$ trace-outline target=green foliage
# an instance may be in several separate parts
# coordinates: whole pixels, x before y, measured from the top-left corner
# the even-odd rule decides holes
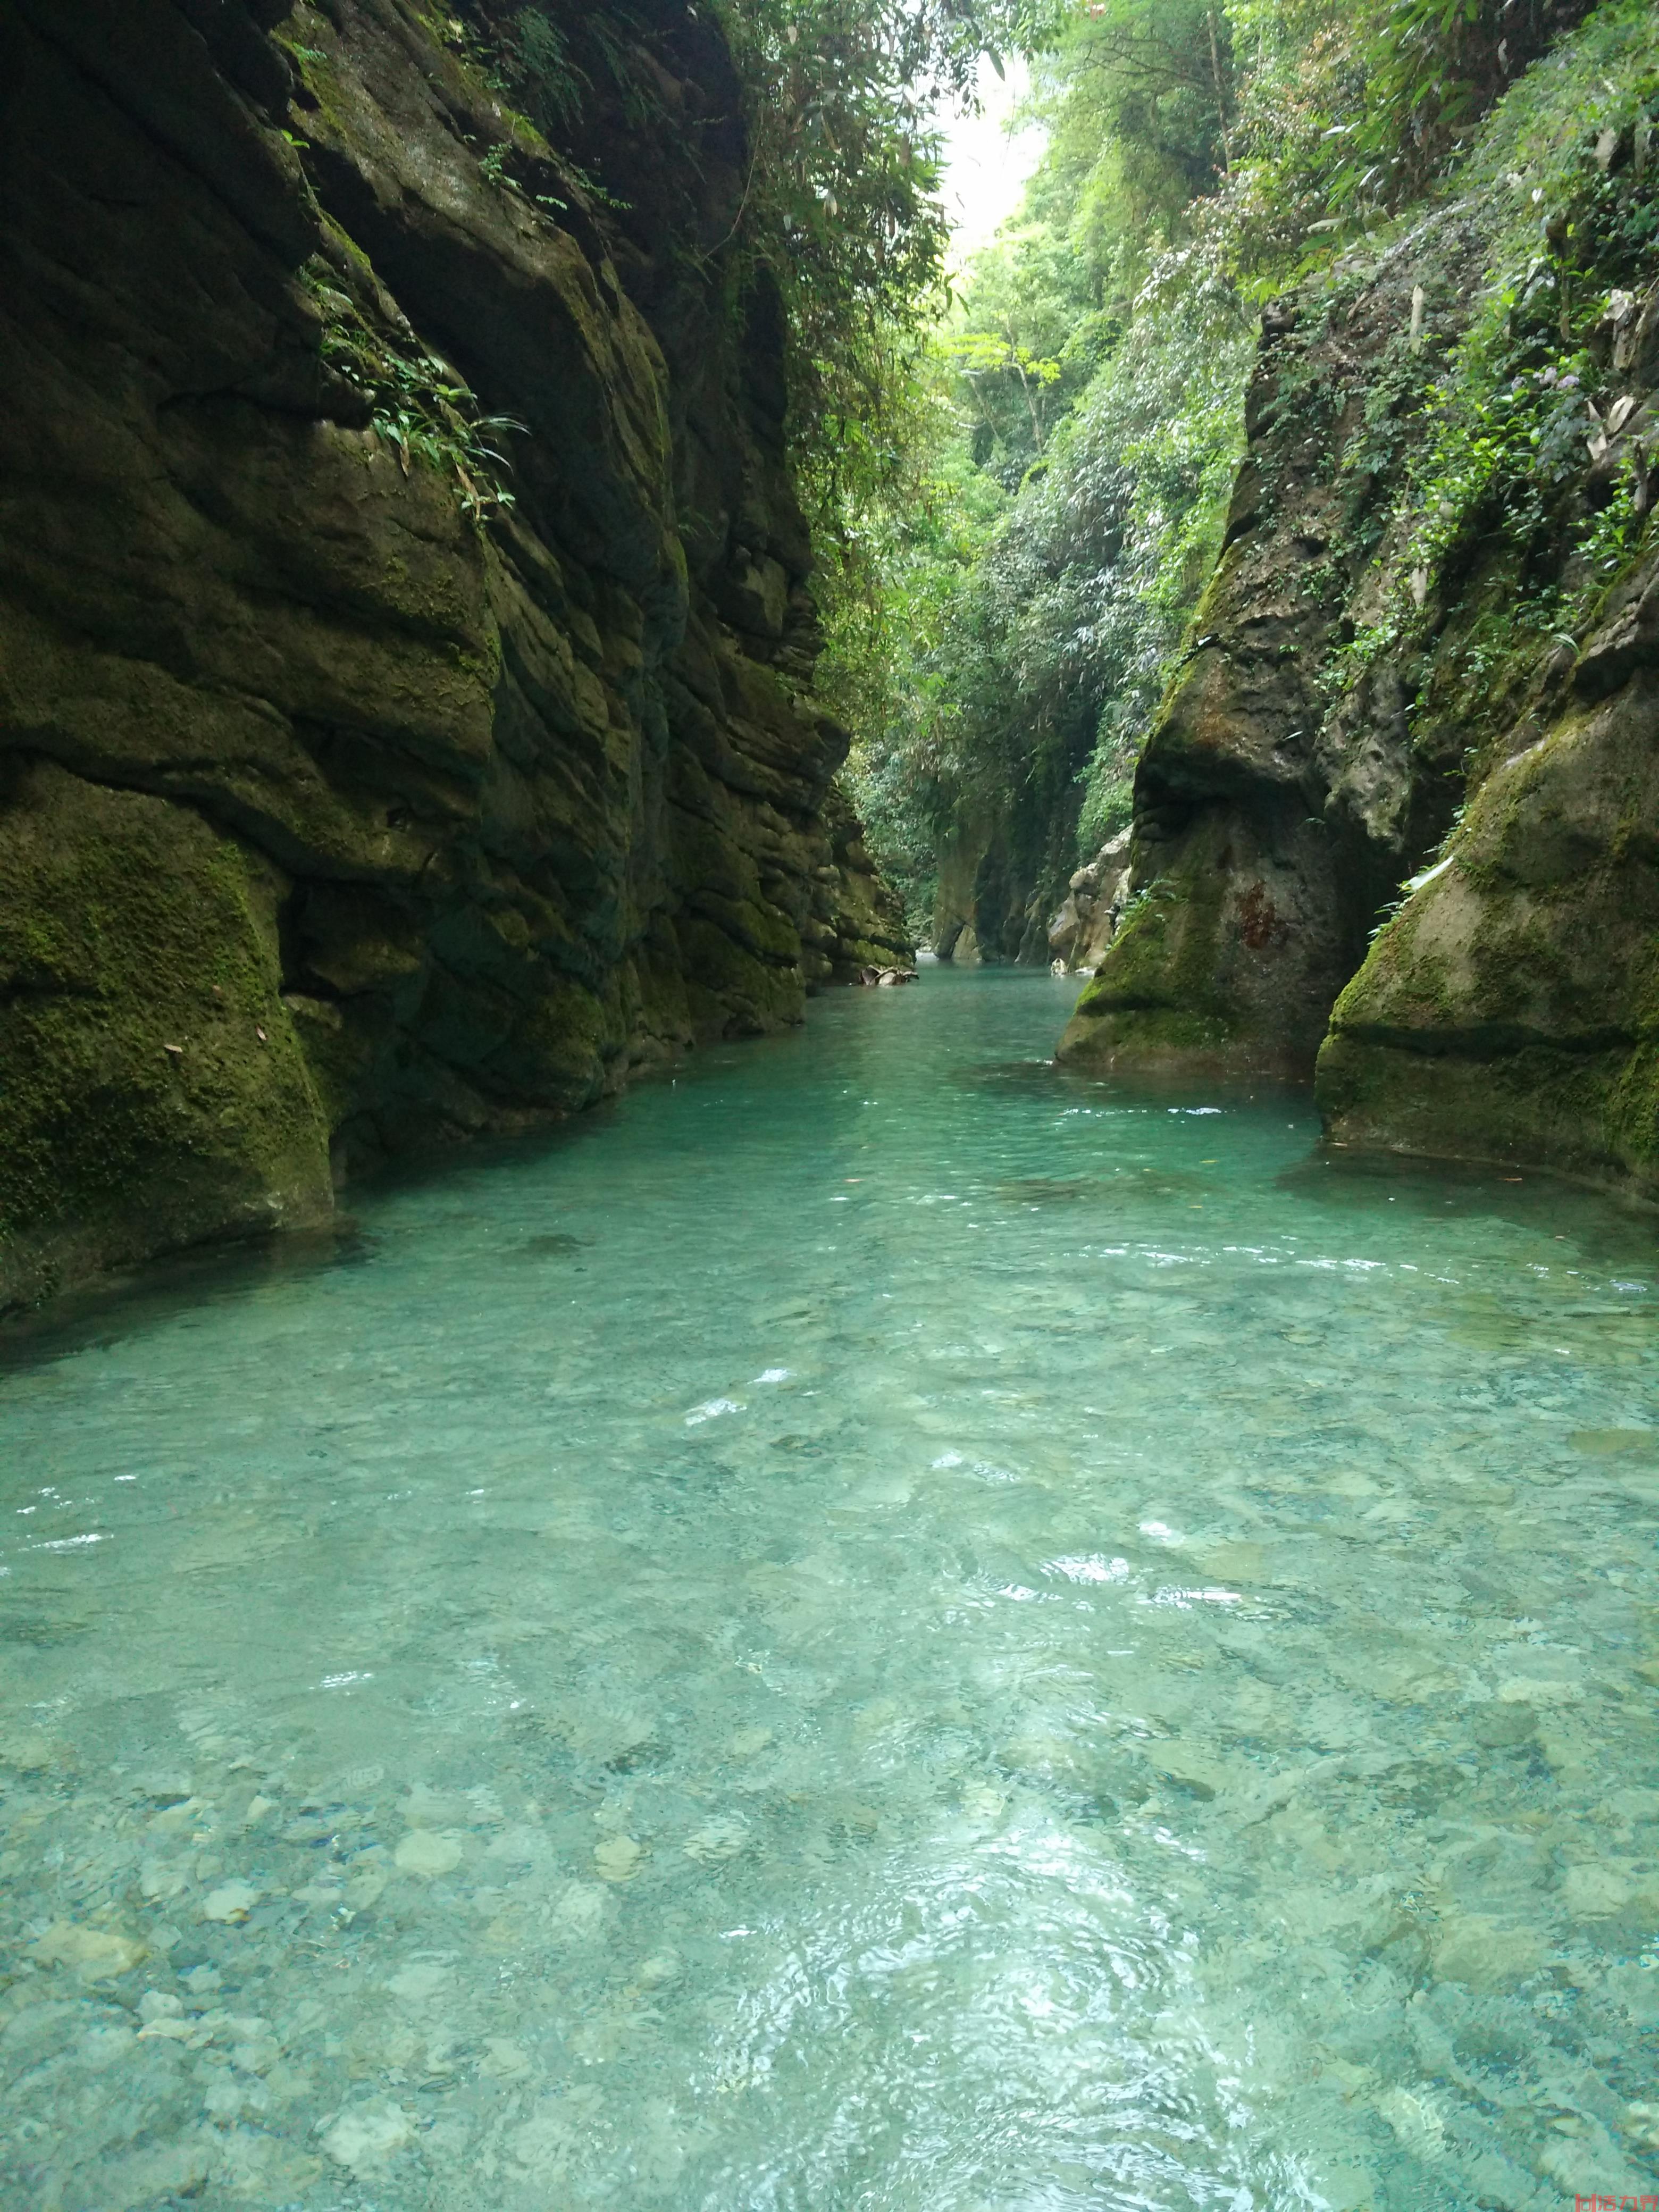
[[[924,934],[933,898],[937,826],[948,811],[949,745],[955,707],[947,692],[951,649],[980,562],[1010,503],[995,480],[975,466],[951,407],[941,362],[935,358],[905,445],[911,468],[890,499],[866,501],[859,516],[858,559],[833,575],[823,599],[827,649],[818,665],[816,687],[833,712],[856,734],[851,769],[866,834],[907,907],[913,929]]]
[[[526,8],[515,18],[514,28],[522,72],[535,91],[536,100],[551,135],[560,139],[577,118],[584,93],[592,91],[592,81],[575,62],[569,37],[539,8]]]
[[[975,459],[1013,490],[1129,328],[1137,297],[1162,255],[1189,237],[1193,210],[1224,175],[1235,95],[1229,29],[1224,12],[1203,0],[1097,0],[1072,11],[1049,50],[1037,58],[1029,118],[1046,126],[1048,149],[1018,216],[975,261],[949,325],[958,397],[972,417]]]
[[[1488,546],[1499,540],[1515,558],[1503,628],[1537,640],[1578,631],[1609,583],[1645,544],[1649,517],[1638,511],[1632,463],[1613,453],[1607,422],[1621,386],[1613,362],[1620,331],[1636,308],[1633,287],[1650,277],[1659,233],[1659,165],[1644,150],[1659,135],[1659,21],[1644,4],[1604,7],[1569,47],[1544,62],[1504,100],[1465,179],[1468,191],[1493,212],[1498,249],[1482,307],[1423,398],[1428,430],[1408,475],[1385,554],[1391,564],[1378,620],[1356,639],[1347,658],[1354,670],[1439,621]],[[1610,463],[1584,489],[1586,469],[1600,455]],[[1470,674],[1491,672],[1484,658]]]
[[[1339,689],[1382,650],[1426,645],[1455,606],[1463,684],[1497,693],[1498,672],[1555,633],[1581,629],[1602,592],[1650,539],[1629,469],[1585,473],[1605,429],[1614,325],[1652,270],[1656,171],[1659,117],[1643,76],[1659,25],[1650,6],[1612,0],[1557,52],[1539,54],[1583,9],[1521,0],[1228,0],[1224,8],[1107,0],[1076,8],[1037,69],[1034,106],[1049,126],[1048,148],[1018,218],[969,272],[945,331],[937,371],[957,422],[956,485],[988,482],[1009,501],[974,561],[951,572],[945,624],[886,626],[881,676],[899,697],[859,756],[860,791],[878,850],[897,855],[914,885],[942,841],[1000,843],[1039,887],[1127,819],[1138,748],[1213,560],[1241,439],[1240,402],[1252,337],[1251,302],[1316,271],[1453,177],[1497,248],[1490,296],[1455,349],[1403,332],[1382,356],[1339,471],[1340,526],[1325,589],[1346,589],[1356,562],[1378,559],[1381,615],[1332,671]],[[1334,425],[1335,392],[1311,350],[1306,386],[1277,396],[1313,435]],[[1326,289],[1333,317],[1364,280],[1368,247]]]
[[[1339,131],[1343,156],[1332,180],[1332,198],[1338,205],[1394,206],[1423,188],[1469,134],[1483,112],[1577,10],[1561,10],[1550,0],[1388,0],[1360,14],[1354,53],[1364,86],[1358,113],[1352,125]]]
[[[931,857],[943,838],[1000,842],[1015,877],[1056,881],[1128,818],[1134,758],[1167,666],[1212,564],[1242,440],[1242,387],[1253,337],[1252,316],[1190,252],[1193,210],[1225,176],[1236,97],[1227,18],[1194,0],[1111,0],[1072,15],[1038,69],[1034,105],[1048,126],[1048,149],[1018,217],[969,270],[933,349],[927,531],[878,532],[878,613],[837,607],[833,668],[841,710],[884,696],[886,705],[860,720],[854,781],[875,848],[912,897],[913,921],[923,927]]]
[[[1231,28],[1225,9],[1211,0],[1095,0],[1073,10],[1061,36],[1037,64],[1032,112],[1048,129],[1048,154],[1028,199],[1031,217],[1063,234],[1073,260],[1078,293],[1096,306],[1127,306],[1158,251],[1185,234],[1194,204],[1212,191],[1231,167],[1238,99]]]
[[[1350,649],[1337,681],[1439,620],[1494,538],[1513,555],[1500,636],[1485,616],[1464,624],[1470,681],[1492,667],[1515,632],[1571,628],[1644,540],[1632,479],[1581,485],[1607,390],[1609,315],[1654,248],[1652,189],[1632,190],[1636,137],[1659,112],[1631,104],[1651,6],[1609,0],[1558,56],[1547,48],[1585,11],[1582,0],[699,0],[720,18],[737,64],[744,179],[729,233],[684,238],[684,253],[740,301],[763,271],[784,307],[796,467],[819,550],[826,701],[855,729],[854,781],[875,848],[921,919],[942,846],[1000,844],[1010,879],[1048,885],[1126,819],[1139,743],[1214,562],[1237,457],[1256,302],[1348,254],[1455,175],[1497,242],[1491,297],[1451,354],[1404,338],[1383,354],[1340,473],[1343,575],[1376,557],[1382,617]],[[589,202],[629,213],[605,181],[604,118],[668,128],[657,54],[674,33],[649,0],[510,8],[490,54]],[[1016,219],[947,292],[939,120],[968,90],[981,50],[1033,56],[1031,110],[1048,146]],[[381,372],[380,412],[408,404],[410,450],[471,420],[432,365]],[[1279,398],[1315,432],[1336,403],[1316,379]],[[483,160],[504,191],[515,184],[514,138]],[[1337,272],[1327,293],[1332,313],[1362,276]],[[698,140],[674,123],[696,175]]]
[[[1243,58],[1233,169],[1202,228],[1207,250],[1234,279],[1261,297],[1280,289],[1452,173],[1482,116],[1592,0],[1232,0],[1226,3],[1237,52]]]
[[[781,295],[790,337],[792,428],[802,485],[815,524],[843,564],[860,562],[860,507],[885,498],[912,472],[904,449],[927,406],[927,340],[937,308],[949,231],[939,194],[939,115],[945,106],[967,98],[980,52],[1035,42],[1049,29],[1048,0],[719,0],[744,86],[751,171],[738,240],[747,261],[766,267]]]
[[[499,444],[509,434],[525,432],[526,426],[509,417],[479,414],[473,392],[447,362],[425,351],[396,342],[339,289],[333,270],[319,260],[304,271],[310,290],[325,313],[322,356],[332,371],[358,392],[368,404],[371,427],[394,448],[405,475],[416,462],[434,468],[454,482],[463,511],[477,523],[514,505],[514,495],[504,481],[512,465]]]
[[[1241,391],[1252,328],[1223,294],[1207,293],[1148,310],[1109,357],[1056,433],[1048,459],[1010,498],[993,471],[975,467],[945,382],[933,422],[937,447],[926,508],[892,523],[875,551],[885,585],[873,644],[843,611],[826,675],[837,708],[860,732],[854,781],[873,845],[924,922],[936,842],[955,825],[1000,823],[1019,848],[1042,854],[1057,824],[1061,842],[1047,858],[1063,873],[1128,819],[1133,763],[1168,662],[1212,564],[1242,441]]]
[[[1009,797],[1052,806],[1080,779],[1085,786],[1082,836],[1088,850],[1127,819],[1133,763],[1163,674],[1218,550],[1220,522],[1242,445],[1241,387],[1251,331],[1224,298],[1187,297],[1143,314],[1090,384],[1055,441],[1048,468],[1028,479],[976,578],[964,632],[957,640],[956,779],[962,803],[981,810]]]

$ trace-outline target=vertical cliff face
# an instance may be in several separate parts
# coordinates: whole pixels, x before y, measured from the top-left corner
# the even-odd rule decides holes
[[[993,810],[963,815],[940,838],[931,927],[934,951],[944,959],[969,966],[986,963],[1048,963],[1048,923],[1065,896],[1074,866],[1079,794],[1073,780],[1070,788],[1030,800],[1019,819],[999,818]]]
[[[1484,239],[1462,211],[1449,210],[1410,233],[1373,267],[1337,273],[1269,309],[1246,403],[1249,452],[1233,494],[1222,556],[1137,770],[1128,911],[1112,948],[1084,994],[1061,1049],[1079,1060],[1310,1077],[1333,1001],[1361,961],[1377,908],[1450,821],[1462,740],[1454,726],[1408,720],[1403,708],[1425,674],[1421,655],[1376,670],[1334,713],[1327,684],[1332,665],[1363,621],[1389,502],[1425,427],[1419,410],[1428,380],[1464,322],[1481,271]]]
[[[1063,1054],[1084,1064],[1313,1076],[1332,1139],[1343,1146],[1542,1164],[1659,1194],[1659,562],[1652,519],[1659,497],[1659,79],[1650,16],[1610,9],[1551,62],[1529,113],[1561,118],[1571,147],[1523,129],[1464,195],[1280,304],[1266,319],[1226,549],[1138,772],[1129,901],[1121,927],[1062,1041]],[[1515,208],[1542,204],[1534,246],[1517,254]]]
[[[648,124],[611,118],[613,180],[598,195],[511,106],[476,11],[464,22],[403,1],[9,0],[0,9],[0,310],[9,393],[0,448],[0,1303],[197,1237],[325,1216],[339,1176],[397,1151],[572,1111],[619,1085],[630,1067],[693,1042],[794,1022],[811,987],[902,951],[902,930],[831,784],[848,740],[813,704],[810,550],[785,463],[782,342],[775,301],[732,262],[747,167],[729,58],[705,21],[665,3],[629,16],[660,100]]]

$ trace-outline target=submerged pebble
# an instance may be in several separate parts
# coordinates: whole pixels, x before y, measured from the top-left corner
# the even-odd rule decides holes
[[[451,1872],[461,1863],[465,1850],[459,1838],[419,1828],[407,1834],[398,1844],[394,1856],[395,1863],[401,1871],[428,1878],[434,1878]]]
[[[322,2136],[322,2145],[330,2158],[361,2178],[373,2174],[412,2140],[414,2130],[409,2117],[398,2107],[385,2105],[356,2109],[343,2113]]]
[[[627,1881],[637,1870],[643,1855],[643,1847],[634,1838],[620,1835],[605,1838],[594,1848],[593,1857],[596,1868],[602,1879],[613,1882]]]
[[[224,1923],[234,1923],[245,1920],[259,1900],[262,1893],[258,1887],[245,1881],[233,1881],[222,1885],[210,1893],[203,1901],[202,1916],[205,1920]]]
[[[1653,1729],[1658,1287],[1642,1271],[1645,1234],[1581,1194],[1297,1180],[1313,1131],[1295,1104],[1204,1097],[1212,1115],[1045,1066],[1066,992],[994,972],[822,1003],[806,1035],[640,1092],[594,1139],[455,1172],[467,1190],[416,1186],[364,1200],[392,1229],[361,1267],[234,1283],[186,1306],[146,1305],[0,1383],[0,1461],[17,1492],[1,1586],[29,1622],[78,1625],[1,1648],[0,1822],[0,2079],[27,2123],[0,2145],[0,2203],[376,2212],[747,2212],[763,2205],[1345,2208],[1541,2207],[1659,2179],[1650,2040],[1659,2029],[1659,1773]],[[605,1267],[501,1266],[549,1218]],[[112,1541],[50,1552],[94,1521]]]

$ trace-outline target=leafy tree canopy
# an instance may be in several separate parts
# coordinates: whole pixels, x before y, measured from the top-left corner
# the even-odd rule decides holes
[[[589,164],[583,179],[607,198],[603,149],[582,128],[609,97],[650,106],[652,53],[691,21],[717,20],[737,64],[734,129],[744,167],[739,213],[726,236],[687,241],[705,261],[716,246],[736,289],[764,268],[781,298],[790,345],[791,436],[820,558],[818,591],[830,644],[820,681],[858,737],[854,773],[875,845],[908,891],[922,927],[940,845],[988,840],[1042,902],[1080,856],[1127,818],[1135,751],[1213,560],[1242,438],[1242,396],[1260,301],[1335,255],[1451,173],[1483,114],[1591,0],[538,0],[506,9],[506,43],[537,122]],[[1044,126],[1047,149],[1014,219],[951,287],[941,187],[942,125],[972,93],[981,55],[1030,60],[1029,118]],[[1031,914],[1011,918],[1006,950],[1030,949]]]

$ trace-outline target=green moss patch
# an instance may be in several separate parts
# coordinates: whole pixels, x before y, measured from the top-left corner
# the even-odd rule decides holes
[[[240,848],[188,811],[146,796],[92,787],[47,763],[12,764],[0,789],[0,1304],[40,1296],[66,1278],[210,1236],[252,1232],[326,1216],[331,1206],[325,1117],[282,998],[272,918],[276,891]]]

